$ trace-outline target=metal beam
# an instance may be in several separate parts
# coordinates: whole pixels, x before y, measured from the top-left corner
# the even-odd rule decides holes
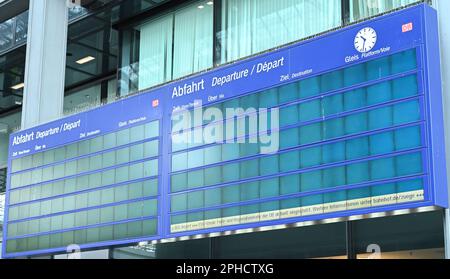
[[[59,118],[63,113],[63,107],[65,75],[67,40],[68,9],[66,1],[56,0],[42,0],[38,1],[30,1],[26,60],[25,71],[25,82],[22,117],[22,129],[28,128]]]
[[[447,176],[449,180],[447,184],[450,185],[450,127],[450,77],[450,64],[447,62],[450,61],[450,18],[447,13],[450,9],[450,1],[446,0],[434,0],[433,5],[438,11],[440,45],[441,57],[441,73],[443,93],[444,119],[446,150],[447,172]],[[443,217],[444,229],[445,253],[446,258],[450,260],[450,213],[449,209],[446,209],[444,219]]]

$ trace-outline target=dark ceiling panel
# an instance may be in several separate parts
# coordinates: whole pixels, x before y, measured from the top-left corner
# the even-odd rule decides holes
[[[26,50],[25,45],[8,53],[0,57],[0,114],[15,108],[21,104],[23,95],[23,89],[21,88],[14,89],[13,87],[24,82],[25,54]]]
[[[29,2],[28,0],[5,0],[7,1],[1,3],[0,6],[0,22],[6,21],[6,20],[15,16],[27,10],[28,10]]]

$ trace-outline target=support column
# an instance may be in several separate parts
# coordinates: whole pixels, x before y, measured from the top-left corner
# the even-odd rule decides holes
[[[56,119],[62,115],[63,110],[67,39],[68,13],[68,9],[66,0],[32,0],[29,6],[29,15],[25,75],[25,83],[22,114],[22,129],[28,128]]]
[[[347,259],[357,259],[357,253],[355,248],[354,237],[354,226],[353,221],[346,221],[346,243]]]
[[[440,40],[441,60],[441,71],[443,94],[444,117],[445,129],[446,155],[448,183],[450,186],[450,62],[450,18],[447,13],[450,9],[450,1],[446,0],[433,0],[433,7],[438,10]],[[445,251],[445,255],[446,259],[450,259],[450,210],[446,208],[444,216],[444,229]]]

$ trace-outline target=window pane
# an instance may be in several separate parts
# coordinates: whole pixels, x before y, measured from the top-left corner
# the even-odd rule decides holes
[[[283,1],[261,0],[256,2],[249,0],[222,0],[222,11],[221,30],[218,31],[217,36],[219,38],[220,58],[219,63],[224,63],[257,53],[278,46],[298,40],[336,27],[341,24],[341,0],[325,0],[307,1],[289,0]]]
[[[350,21],[352,22],[379,14],[410,4],[420,2],[419,0],[379,0],[375,1],[357,0],[350,0]]]
[[[204,5],[203,9],[198,8],[198,3],[175,12],[174,19],[174,45],[179,46],[174,48],[173,67],[173,79],[180,77],[209,68],[213,63],[213,9],[212,5]]]
[[[124,39],[122,47],[123,52],[120,71],[122,80],[121,95],[125,95],[157,85],[167,81],[207,69],[213,66],[213,5],[207,5],[202,1],[183,7],[171,12],[165,13],[130,29],[123,31]],[[203,8],[198,8],[200,4]]]

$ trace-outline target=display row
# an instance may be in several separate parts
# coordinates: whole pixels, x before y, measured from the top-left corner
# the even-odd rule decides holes
[[[154,138],[159,136],[159,121],[154,121],[145,124],[121,130],[115,132],[70,144],[59,148],[51,149],[31,155],[12,160],[11,167],[11,173],[21,171],[71,159],[82,156],[118,147],[147,139]]]
[[[95,174],[90,175],[92,181],[87,184],[89,185],[84,185],[84,179],[80,177],[63,180],[51,183],[47,183],[40,185],[15,190],[10,192],[9,201],[11,205],[32,201],[54,197],[62,195],[72,194],[76,192],[88,190],[92,190],[101,187],[109,187],[112,185],[106,184],[109,182],[109,178],[107,178],[107,174],[110,174],[110,172],[105,172],[103,178],[99,180],[96,185],[95,180],[98,176]],[[124,187],[128,185],[123,185],[120,187]],[[102,179],[104,183],[100,183]]]
[[[389,128],[395,126],[414,122],[421,120],[419,101],[415,100],[389,106],[378,108],[365,112],[361,112],[343,117],[316,122],[303,126],[286,129],[279,131],[279,145],[271,148],[274,153],[284,149],[304,145],[311,144],[370,131]],[[267,143],[253,143],[248,139],[243,143],[227,143],[195,149],[191,151],[172,154],[172,172],[175,172],[240,158],[260,154],[263,147],[267,147]]]
[[[116,240],[121,240],[155,236],[157,233],[158,220],[154,219],[150,219],[146,220],[143,220],[90,228],[67,232],[44,235],[8,240],[6,244],[6,249],[7,253],[38,250],[54,248],[67,247],[76,243],[83,243],[81,244],[93,243]]]
[[[55,180],[65,177],[77,175],[82,175],[85,173],[128,163],[158,156],[159,144],[158,140],[147,142],[91,156],[64,162],[42,168],[39,168],[28,171],[13,174],[11,178],[11,189],[13,189],[33,184],[38,184],[43,182]]]
[[[417,60],[415,48],[389,56],[363,63],[340,70],[331,72],[305,79],[275,88],[232,99],[206,107],[204,108],[214,107],[224,112],[228,109],[243,108],[243,109],[259,107],[263,108],[274,107],[314,97],[318,97],[323,94],[328,94],[338,90],[344,90],[349,87],[356,86],[365,82],[374,81],[394,75],[414,70],[417,68]],[[376,99],[376,92],[384,91],[380,99],[393,93],[398,98],[402,96],[402,89],[407,92],[414,89],[415,84],[409,79],[398,79],[392,82],[386,82],[367,87],[369,102],[371,97]],[[180,120],[175,113],[172,122],[172,126],[176,125]],[[190,123],[192,127],[196,124],[192,116]],[[329,107],[330,111],[333,111],[333,107]],[[211,122],[205,120],[204,124]],[[325,101],[324,105],[328,105]]]
[[[190,213],[173,215],[171,218],[171,232],[175,233],[195,230],[208,229],[236,225],[278,220],[283,219],[303,217],[307,217],[320,214],[330,214],[342,211],[347,211],[352,210],[420,201],[424,200],[424,187],[422,179],[411,180],[394,183],[376,185],[357,189],[336,191],[324,194],[317,194],[309,196],[292,198],[234,206],[218,209],[198,211]]]
[[[295,128],[281,132],[281,138],[285,138],[286,141],[280,143],[281,149],[303,145],[320,143],[321,141],[334,139],[348,135],[366,132],[369,126],[374,130],[387,128],[397,125],[417,122],[420,118],[420,113],[418,101],[413,101],[379,109],[372,112],[379,117],[376,125],[371,125],[367,123],[366,113],[357,117],[330,120],[319,123],[315,123],[301,128]],[[204,154],[204,150],[195,150],[188,153],[177,154],[172,156],[172,170],[181,172],[176,173],[171,176],[172,185],[178,185],[178,180],[182,180],[189,174],[202,177],[202,173],[206,170],[219,169],[228,165],[208,167],[199,170],[185,171],[186,169],[197,168],[206,165],[211,162],[228,161],[251,155],[257,154],[260,148],[258,144],[247,143],[242,149],[237,145],[224,144],[224,145],[207,149],[209,151],[215,148],[215,152],[209,152]],[[396,143],[401,149],[402,143],[407,146],[410,144],[420,144],[421,140],[420,135],[412,130],[404,130],[411,133],[412,138],[396,138],[393,142],[394,136],[388,136],[382,137],[375,135],[371,136],[372,140],[372,145],[368,151],[368,155],[375,150],[383,150],[383,146],[388,151],[393,151]],[[346,129],[343,127],[346,120],[350,121],[350,119],[354,120],[353,125],[345,125]],[[227,164],[239,166],[239,162],[232,162]],[[320,160],[319,165],[321,162],[321,158],[315,157],[311,157],[312,160]],[[241,153],[241,150],[245,151],[250,153]],[[233,177],[239,173],[233,173]],[[196,185],[191,187],[197,187],[202,185]],[[342,140],[341,145],[345,145]],[[315,146],[316,150],[320,149]],[[208,176],[212,179],[215,177]],[[364,144],[360,147],[364,148]],[[178,189],[177,186],[173,190]]]
[[[328,117],[337,116],[343,113],[349,113],[353,111],[375,106],[401,99],[412,97],[418,95],[417,75],[412,75],[385,82],[368,87],[328,96],[298,104],[291,105],[279,108],[278,115],[277,127],[271,127],[273,114],[269,109],[265,117],[255,112],[261,108],[266,108],[266,106],[257,105],[257,100],[255,100],[255,109],[252,113],[240,115],[238,118],[233,118],[208,124],[208,128],[212,133],[205,133],[206,126],[189,130],[174,130],[172,145],[172,152],[176,152],[190,148],[197,147],[219,140],[224,141],[235,141],[249,135],[249,133],[254,133],[273,132],[272,130],[298,124],[319,120]],[[252,132],[249,126],[252,120],[254,124],[260,122],[267,118],[267,123],[259,123],[260,127],[266,127],[264,131],[260,128]],[[198,140],[196,136],[200,134],[204,136]],[[237,127],[244,127],[241,132]],[[227,112],[222,111],[224,118]],[[230,127],[234,127],[230,131]]]
[[[52,231],[67,230],[72,230],[75,228],[122,221],[127,220],[145,217],[153,217],[158,215],[158,203],[156,199],[149,199],[135,202],[123,203],[116,205],[97,208],[77,212],[30,220],[26,221],[9,223],[7,235],[10,238],[33,234],[45,234]]]
[[[423,170],[422,153],[417,152],[393,157],[384,158],[315,170],[292,174],[239,183],[239,172],[251,172],[256,168],[256,172],[260,168],[252,163],[241,167],[238,165],[226,169],[226,174],[233,175],[235,184],[218,187],[214,187],[198,190],[194,189],[184,193],[178,193],[171,195],[171,212],[180,212],[198,209],[225,205],[261,199],[274,198],[284,195],[304,193],[305,195],[312,191],[315,191],[364,183],[376,182],[380,180],[391,179],[414,175],[423,175]],[[261,165],[261,167],[270,169],[271,166]],[[362,192],[359,198],[367,197]],[[278,175],[276,170],[269,174]],[[234,175],[236,171],[238,174]],[[211,173],[210,176],[215,175]]]
[[[50,214],[64,211],[64,205],[67,209],[74,203],[77,208],[96,206],[103,204],[112,198],[116,189],[121,189],[120,187],[108,188],[97,191],[83,191],[96,188],[97,187],[89,187],[90,183],[97,185],[101,182],[105,182],[105,185],[112,185],[115,183],[120,183],[129,181],[155,177],[158,173],[158,168],[157,161],[155,160],[124,167],[122,167],[94,175],[79,177],[77,180],[77,184],[83,192],[79,194],[50,199],[34,201],[33,202],[10,207],[9,220],[23,219],[25,218]],[[153,193],[155,190],[155,182],[152,180],[146,183],[141,182],[129,184],[138,190],[143,189],[142,192],[148,192]],[[105,196],[101,195],[102,192],[109,193]],[[79,197],[76,202],[73,197]]]
[[[227,169],[239,168],[239,172],[232,175],[233,179],[244,179],[252,177],[267,175],[280,172],[285,172],[314,167],[326,164],[342,162],[349,160],[362,159],[367,157],[386,154],[399,151],[417,148],[422,146],[421,130],[420,126],[412,126],[391,131],[378,133],[368,136],[364,135],[343,141],[335,142],[292,150],[287,150],[275,155],[267,155],[257,158],[251,157],[238,161],[234,161],[221,165],[217,165],[224,156],[229,160],[238,160],[241,153],[247,156],[257,155],[259,150],[258,145],[247,144],[228,146],[229,145],[215,146],[201,150],[189,152],[187,157],[175,156],[176,166],[185,165],[193,168],[203,167],[199,169],[173,174],[171,180],[171,191],[175,192],[204,185],[211,185],[229,182],[231,178],[223,177]],[[192,180],[196,178],[202,178],[201,182]],[[208,167],[211,163],[216,165]]]

